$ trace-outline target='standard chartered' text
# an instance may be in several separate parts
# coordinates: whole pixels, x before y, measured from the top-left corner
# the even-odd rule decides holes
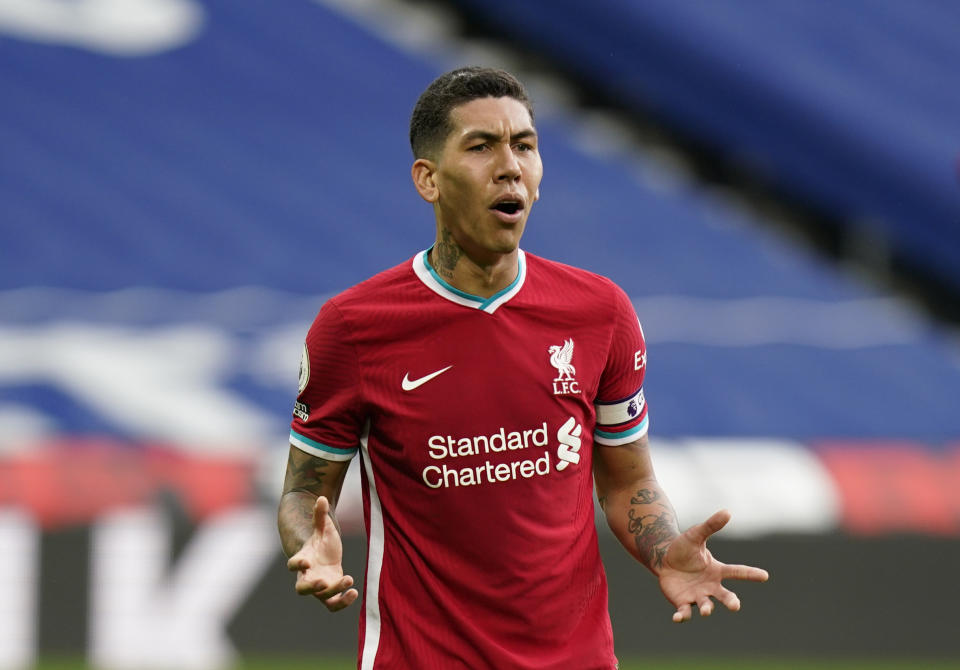
[[[445,463],[425,467],[422,473],[423,480],[427,486],[434,489],[467,486],[489,483],[495,483],[547,475],[550,471],[550,452],[544,452],[540,457],[497,463],[486,460],[481,464],[453,467]],[[430,457],[436,460],[444,460],[527,449],[533,446],[548,447],[548,436],[547,423],[543,422],[541,427],[508,432],[503,426],[494,434],[469,437],[456,437],[449,435],[434,435],[429,438],[427,444]]]

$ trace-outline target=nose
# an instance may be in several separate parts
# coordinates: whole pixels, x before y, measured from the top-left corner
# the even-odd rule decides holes
[[[505,150],[500,152],[500,159],[497,163],[495,177],[495,181],[500,182],[519,181],[521,176],[521,167],[517,157],[511,147],[504,147]]]

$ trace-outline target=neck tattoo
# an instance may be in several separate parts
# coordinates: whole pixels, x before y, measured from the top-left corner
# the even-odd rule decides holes
[[[448,231],[444,229],[441,232],[440,240],[435,244],[433,258],[435,270],[449,280],[453,277],[454,270],[462,254],[462,251]]]

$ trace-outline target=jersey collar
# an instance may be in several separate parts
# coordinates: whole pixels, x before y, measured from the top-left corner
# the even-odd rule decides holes
[[[455,288],[443,279],[433,268],[428,261],[430,248],[414,256],[412,263],[414,271],[420,280],[429,288],[442,297],[455,303],[484,311],[491,314],[518,293],[524,284],[526,273],[525,253],[522,249],[518,249],[518,274],[512,283],[489,298],[484,298],[467,293]]]

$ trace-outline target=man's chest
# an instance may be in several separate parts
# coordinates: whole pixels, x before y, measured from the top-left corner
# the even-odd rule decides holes
[[[527,416],[529,412],[592,405],[607,356],[607,337],[594,329],[565,319],[551,320],[530,315],[501,318],[481,313],[471,313],[457,318],[439,318],[420,322],[416,327],[392,332],[387,330],[366,342],[361,355],[363,392],[375,414],[382,416],[395,414],[407,421],[429,419],[441,413],[455,415],[458,420],[481,413],[490,413],[500,416]]]
[[[418,472],[431,465],[503,464],[515,469],[551,450],[555,468],[559,434],[576,432],[578,447],[589,440],[594,421],[593,402],[607,356],[605,335],[570,318],[549,319],[534,314],[500,318],[479,312],[460,316],[421,320],[417,328],[386,334],[367,342],[361,355],[363,392],[371,422],[371,431],[383,456],[398,458]]]

